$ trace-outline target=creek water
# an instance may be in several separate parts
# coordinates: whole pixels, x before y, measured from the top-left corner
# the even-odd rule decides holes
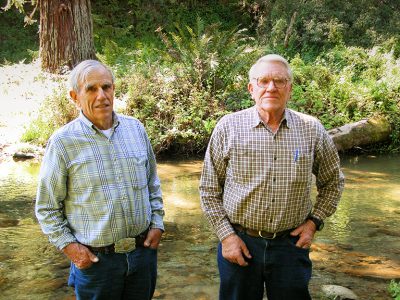
[[[345,286],[351,289],[363,299],[391,299],[386,289],[391,278],[399,278],[400,256],[400,155],[393,156],[372,156],[342,157],[343,170],[346,176],[346,187],[337,212],[326,221],[325,228],[316,235],[311,254],[314,266],[313,278],[309,287],[314,299],[322,299],[321,288],[322,284],[335,284]],[[0,164],[0,299],[74,299],[73,292],[66,284],[69,268],[68,260],[48,243],[35,219],[33,212],[37,176],[39,168],[39,163],[6,161]],[[216,253],[217,241],[202,214],[199,203],[198,183],[202,165],[201,160],[159,161],[158,170],[162,183],[166,214],[165,219],[166,231],[159,249],[159,275],[154,299],[217,299],[219,281],[216,263]]]

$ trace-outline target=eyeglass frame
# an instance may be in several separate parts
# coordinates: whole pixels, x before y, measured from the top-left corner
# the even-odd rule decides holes
[[[290,79],[286,78],[283,78],[285,81],[284,85],[282,87],[278,87],[276,84],[275,79],[281,79],[279,78],[272,78],[269,80],[267,85],[265,86],[260,86],[259,82],[259,78],[265,78],[265,76],[260,76],[262,77],[255,78],[253,77],[254,80],[256,80],[257,86],[261,88],[267,88],[269,84],[270,84],[272,80],[274,85],[277,89],[284,89],[287,85],[289,81],[290,83]]]

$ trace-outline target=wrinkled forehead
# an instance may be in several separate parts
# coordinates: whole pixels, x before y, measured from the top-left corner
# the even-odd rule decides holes
[[[83,72],[81,78],[80,76],[79,85],[81,86],[85,86],[89,84],[94,84],[109,83],[113,84],[113,80],[112,75],[109,70],[100,65],[98,66],[91,67],[84,70],[87,72]]]
[[[264,77],[277,77],[281,78],[281,77],[289,79],[289,73],[287,68],[285,64],[281,62],[277,61],[270,61],[268,62],[261,62],[255,66],[252,76],[255,78]]]

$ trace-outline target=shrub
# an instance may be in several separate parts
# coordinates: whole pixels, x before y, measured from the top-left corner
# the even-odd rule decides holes
[[[246,90],[247,80],[246,72],[254,58],[256,51],[249,46],[250,39],[244,35],[244,30],[235,29],[230,31],[220,30],[218,24],[206,25],[199,17],[195,27],[176,25],[176,31],[165,33],[160,28],[159,33],[165,45],[165,50],[160,52],[163,58],[155,64],[143,66],[137,65],[131,67],[132,71],[124,80],[127,91],[126,95],[127,105],[126,113],[139,118],[145,125],[156,152],[173,151],[183,153],[194,153],[203,151],[207,145],[208,139],[218,119],[227,112],[247,107],[249,103],[249,97]]]
[[[398,284],[395,280],[391,280],[390,284],[389,285],[388,289],[392,297],[396,300],[400,300],[400,281]]]
[[[74,119],[78,115],[78,111],[73,103],[69,99],[67,96],[67,92],[66,88],[61,88],[60,90],[54,91],[53,95],[46,98],[41,105],[38,113],[38,117],[31,123],[28,126],[22,136],[22,142],[31,142],[43,146],[45,146],[52,133],[57,129]]]
[[[295,79],[292,100],[289,105],[297,110],[317,116],[327,128],[337,127],[346,123],[358,121],[376,114],[382,114],[388,117],[394,128],[392,137],[393,147],[399,147],[399,127],[400,105],[399,101],[400,97],[400,65],[391,52],[387,53],[381,48],[377,47],[370,50],[358,48],[340,46],[321,54],[313,63],[307,63],[297,56],[291,61]]]

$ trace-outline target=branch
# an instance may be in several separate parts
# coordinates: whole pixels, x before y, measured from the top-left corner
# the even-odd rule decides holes
[[[290,36],[292,32],[294,23],[297,15],[297,11],[295,11],[292,16],[291,19],[289,26],[286,32],[284,43],[284,48],[287,48],[288,46]]]

